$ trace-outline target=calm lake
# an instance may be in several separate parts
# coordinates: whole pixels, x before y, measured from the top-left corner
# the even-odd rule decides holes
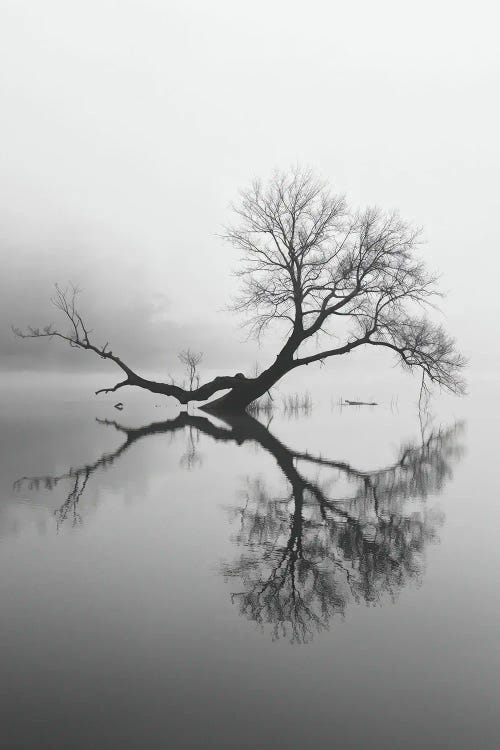
[[[284,413],[279,403],[273,413],[226,423],[194,410],[180,413],[173,405],[131,396],[119,412],[110,400],[88,397],[87,387],[33,390],[11,380],[2,389],[0,405],[0,632],[2,737],[5,748],[351,748],[499,748],[500,500],[498,489],[498,397],[492,384],[476,384],[468,398],[432,402],[431,413],[419,417],[414,398],[387,399],[375,407],[339,407],[337,396],[319,395],[310,412]]]

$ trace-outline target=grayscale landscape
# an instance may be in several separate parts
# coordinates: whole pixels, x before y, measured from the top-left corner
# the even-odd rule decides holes
[[[0,9],[1,102],[0,449],[0,696],[2,746],[10,750],[205,748],[446,748],[490,750],[499,746],[500,648],[498,440],[499,400],[498,291],[499,60],[496,33],[500,16],[494,4],[323,3],[144,2],[7,0]]]

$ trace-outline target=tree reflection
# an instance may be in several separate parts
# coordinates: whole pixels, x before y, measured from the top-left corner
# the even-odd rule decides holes
[[[248,480],[241,505],[234,514],[240,519],[240,527],[234,539],[243,551],[238,560],[224,567],[224,575],[239,578],[243,585],[242,590],[232,595],[242,614],[262,625],[269,625],[274,637],[287,637],[293,641],[306,642],[316,631],[326,628],[334,614],[343,615],[349,600],[377,603],[384,594],[393,598],[411,579],[418,580],[423,568],[423,555],[426,544],[434,540],[442,517],[417,501],[441,490],[446,479],[451,476],[451,464],[462,452],[456,441],[462,425],[456,425],[451,429],[433,432],[419,445],[404,445],[397,461],[389,467],[372,472],[361,471],[348,464],[290,451],[288,460],[280,456],[280,466],[288,481],[288,493],[274,498],[261,479]],[[309,463],[329,469],[329,478],[323,481],[308,479],[300,467]],[[334,492],[341,485],[345,492]]]
[[[27,482],[31,490],[41,486],[51,489],[64,480],[72,482],[64,503],[55,512],[58,527],[64,522],[79,523],[81,518],[78,506],[93,473],[112,464],[136,442],[151,435],[184,432],[187,436],[187,450],[181,460],[183,467],[192,468],[199,463],[197,448],[200,433],[217,441],[258,444],[274,458],[285,482],[284,493],[276,496],[261,478],[248,478],[239,504],[231,509],[231,515],[240,522],[233,540],[241,552],[235,561],[224,563],[221,570],[227,579],[239,579],[240,589],[230,594],[242,615],[271,631],[274,638],[285,637],[294,642],[307,642],[316,632],[326,628],[334,614],[343,615],[350,600],[375,604],[385,595],[394,598],[409,581],[421,579],[425,546],[435,540],[442,517],[425,506],[427,496],[441,491],[462,451],[458,438],[464,425],[457,424],[445,430],[423,431],[420,443],[402,445],[396,462],[376,471],[363,471],[349,464],[290,449],[257,420],[244,414],[217,424],[205,416],[183,412],[173,419],[138,428],[128,428],[114,421],[97,420],[124,435],[123,443],[113,453],[105,453],[97,460],[56,477],[23,478],[16,483],[18,487]],[[311,467],[316,473],[315,479],[310,479]]]

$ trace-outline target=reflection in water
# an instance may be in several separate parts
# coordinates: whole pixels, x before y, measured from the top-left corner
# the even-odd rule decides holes
[[[398,460],[388,467],[374,471],[362,471],[349,464],[292,450],[275,437],[263,424],[249,416],[240,416],[216,424],[206,417],[183,412],[173,419],[139,428],[127,428],[113,421],[97,420],[124,435],[124,441],[116,451],[104,454],[96,461],[56,477],[22,478],[16,483],[18,487],[28,483],[30,490],[42,486],[51,489],[66,479],[72,483],[64,503],[55,512],[58,527],[67,521],[77,526],[81,521],[79,506],[91,475],[99,469],[111,465],[137,441],[148,436],[187,430],[188,447],[180,462],[189,470],[201,462],[198,446],[200,433],[219,441],[258,444],[274,458],[287,484],[283,495],[275,496],[261,478],[248,478],[241,504],[230,512],[240,523],[234,540],[242,552],[236,561],[222,565],[224,577],[239,579],[241,589],[230,594],[242,615],[271,630],[273,637],[285,637],[295,642],[307,642],[316,631],[324,629],[335,614],[343,614],[349,601],[376,603],[386,594],[393,598],[411,580],[418,580],[422,570],[425,545],[435,539],[442,517],[415,502],[440,491],[451,474],[451,466],[463,453],[457,439],[464,425],[458,424],[446,430],[422,432],[421,443],[402,445]],[[308,468],[317,472],[313,480],[308,474]]]
[[[202,465],[202,457],[199,451],[198,446],[200,439],[200,431],[197,429],[190,425],[188,428],[187,437],[187,446],[185,452],[181,458],[180,463],[182,467],[191,470]]]
[[[239,559],[224,568],[225,575],[238,577],[243,584],[243,591],[233,594],[242,614],[263,625],[270,624],[274,638],[283,636],[299,642],[307,641],[314,631],[325,628],[334,614],[343,614],[349,599],[375,604],[385,593],[393,597],[410,579],[417,579],[422,570],[425,544],[434,540],[441,517],[426,508],[404,503],[440,490],[445,479],[450,476],[450,462],[460,452],[455,442],[459,426],[449,430],[432,434],[419,446],[405,446],[396,464],[376,472],[362,472],[347,464],[291,452],[287,464],[282,457],[280,464],[288,480],[289,491],[281,497],[273,497],[260,479],[249,480],[238,515],[241,520],[236,542],[244,549]],[[302,462],[327,467],[334,471],[328,482],[310,481],[299,468]],[[339,484],[344,491],[338,494]]]

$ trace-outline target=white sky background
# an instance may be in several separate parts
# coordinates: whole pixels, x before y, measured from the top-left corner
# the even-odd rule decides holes
[[[257,357],[264,363],[273,351],[273,341],[261,351],[245,342],[234,317],[221,311],[238,282],[230,276],[237,254],[216,235],[230,218],[229,203],[250,180],[297,162],[311,166],[355,207],[370,204],[399,209],[403,217],[424,228],[428,264],[443,274],[445,322],[471,360],[471,372],[491,376],[499,370],[498,324],[500,113],[499,11],[495,2],[293,2],[73,0],[3,0],[0,4],[0,254],[0,369],[94,367],[92,357],[61,348],[57,342],[18,342],[10,333],[10,325],[56,321],[48,303],[54,281],[72,280],[84,289],[81,304],[102,343],[109,339],[112,348],[140,370],[173,370],[179,348],[204,349],[206,366],[223,371],[248,370]],[[355,362],[369,362],[373,354],[368,351]]]

